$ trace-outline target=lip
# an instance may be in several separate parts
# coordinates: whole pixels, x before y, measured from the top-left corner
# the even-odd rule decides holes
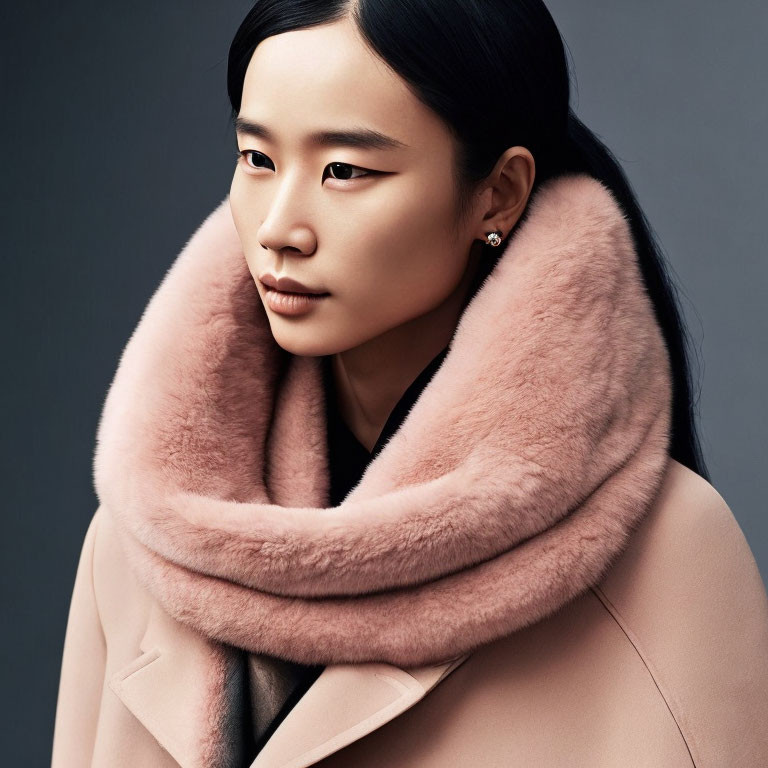
[[[322,294],[296,293],[284,292],[271,288],[267,288],[264,298],[266,305],[273,311],[281,315],[294,316],[302,315],[310,311],[317,305],[321,303],[330,295],[326,293]]]
[[[329,293],[323,290],[311,288],[292,278],[285,276],[277,278],[270,273],[265,273],[258,278],[263,285],[269,288],[275,289],[283,293],[296,294],[301,294],[324,295]]]

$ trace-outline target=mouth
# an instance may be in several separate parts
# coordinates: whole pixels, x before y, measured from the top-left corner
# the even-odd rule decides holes
[[[305,293],[289,291],[283,291],[273,288],[267,287],[265,292],[264,299],[265,303],[270,309],[279,314],[288,315],[297,315],[306,313],[322,302],[326,298],[331,294],[327,292],[319,293]]]
[[[286,276],[277,277],[268,272],[260,275],[259,280],[265,288],[274,290],[284,294],[307,295],[330,295],[322,289],[315,289],[305,285],[296,279]]]
[[[279,290],[275,288],[265,286],[265,292],[288,297],[292,296],[312,298],[319,298],[329,296],[330,292],[305,292],[293,291]]]

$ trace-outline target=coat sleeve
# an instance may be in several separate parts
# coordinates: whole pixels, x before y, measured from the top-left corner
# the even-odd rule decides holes
[[[92,570],[93,554],[99,515],[98,509],[92,519],[86,532],[79,559],[70,604],[63,648],[52,748],[52,768],[87,768],[91,763],[101,703],[106,661],[106,644],[95,599]]]

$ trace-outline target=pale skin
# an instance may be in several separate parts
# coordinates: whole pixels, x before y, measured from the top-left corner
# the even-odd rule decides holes
[[[349,19],[269,37],[256,48],[246,72],[239,118],[268,127],[272,139],[237,130],[239,158],[229,194],[235,225],[262,302],[266,291],[258,277],[265,272],[288,276],[331,294],[302,316],[285,316],[264,305],[275,341],[289,353],[306,356],[330,355],[341,418],[370,452],[396,403],[426,364],[451,342],[488,232],[500,230],[505,239],[525,210],[534,183],[535,165],[531,153],[521,145],[508,148],[476,191],[470,213],[455,233],[454,141],[444,123],[411,92],[405,82],[368,49]],[[307,137],[315,131],[369,128],[402,143],[402,147],[313,146]]]

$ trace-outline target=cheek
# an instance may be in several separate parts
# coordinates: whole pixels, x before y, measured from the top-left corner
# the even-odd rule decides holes
[[[239,174],[235,173],[230,189],[229,196],[229,203],[233,221],[241,242],[245,245],[248,238],[247,219],[244,213],[247,208],[247,204],[245,200],[242,187],[238,180]]]
[[[230,207],[237,229],[240,230],[240,225],[241,211],[244,207],[245,203],[245,190],[242,181],[240,172],[235,168],[229,192],[229,199]]]
[[[265,252],[262,248],[258,240],[259,223],[262,219],[255,212],[259,211],[259,200],[253,200],[253,196],[248,194],[248,189],[239,179],[242,175],[236,172],[231,186],[229,196],[229,201],[233,222],[243,249],[248,267],[255,279],[260,270],[256,260]]]
[[[436,307],[449,296],[461,280],[466,264],[465,248],[451,239],[445,210],[431,208],[424,210],[410,206],[399,210],[389,209],[388,215],[368,220],[366,231],[357,238],[354,250],[345,261],[344,292],[349,301],[345,301],[351,312],[378,318],[379,322],[392,326],[407,321]]]

